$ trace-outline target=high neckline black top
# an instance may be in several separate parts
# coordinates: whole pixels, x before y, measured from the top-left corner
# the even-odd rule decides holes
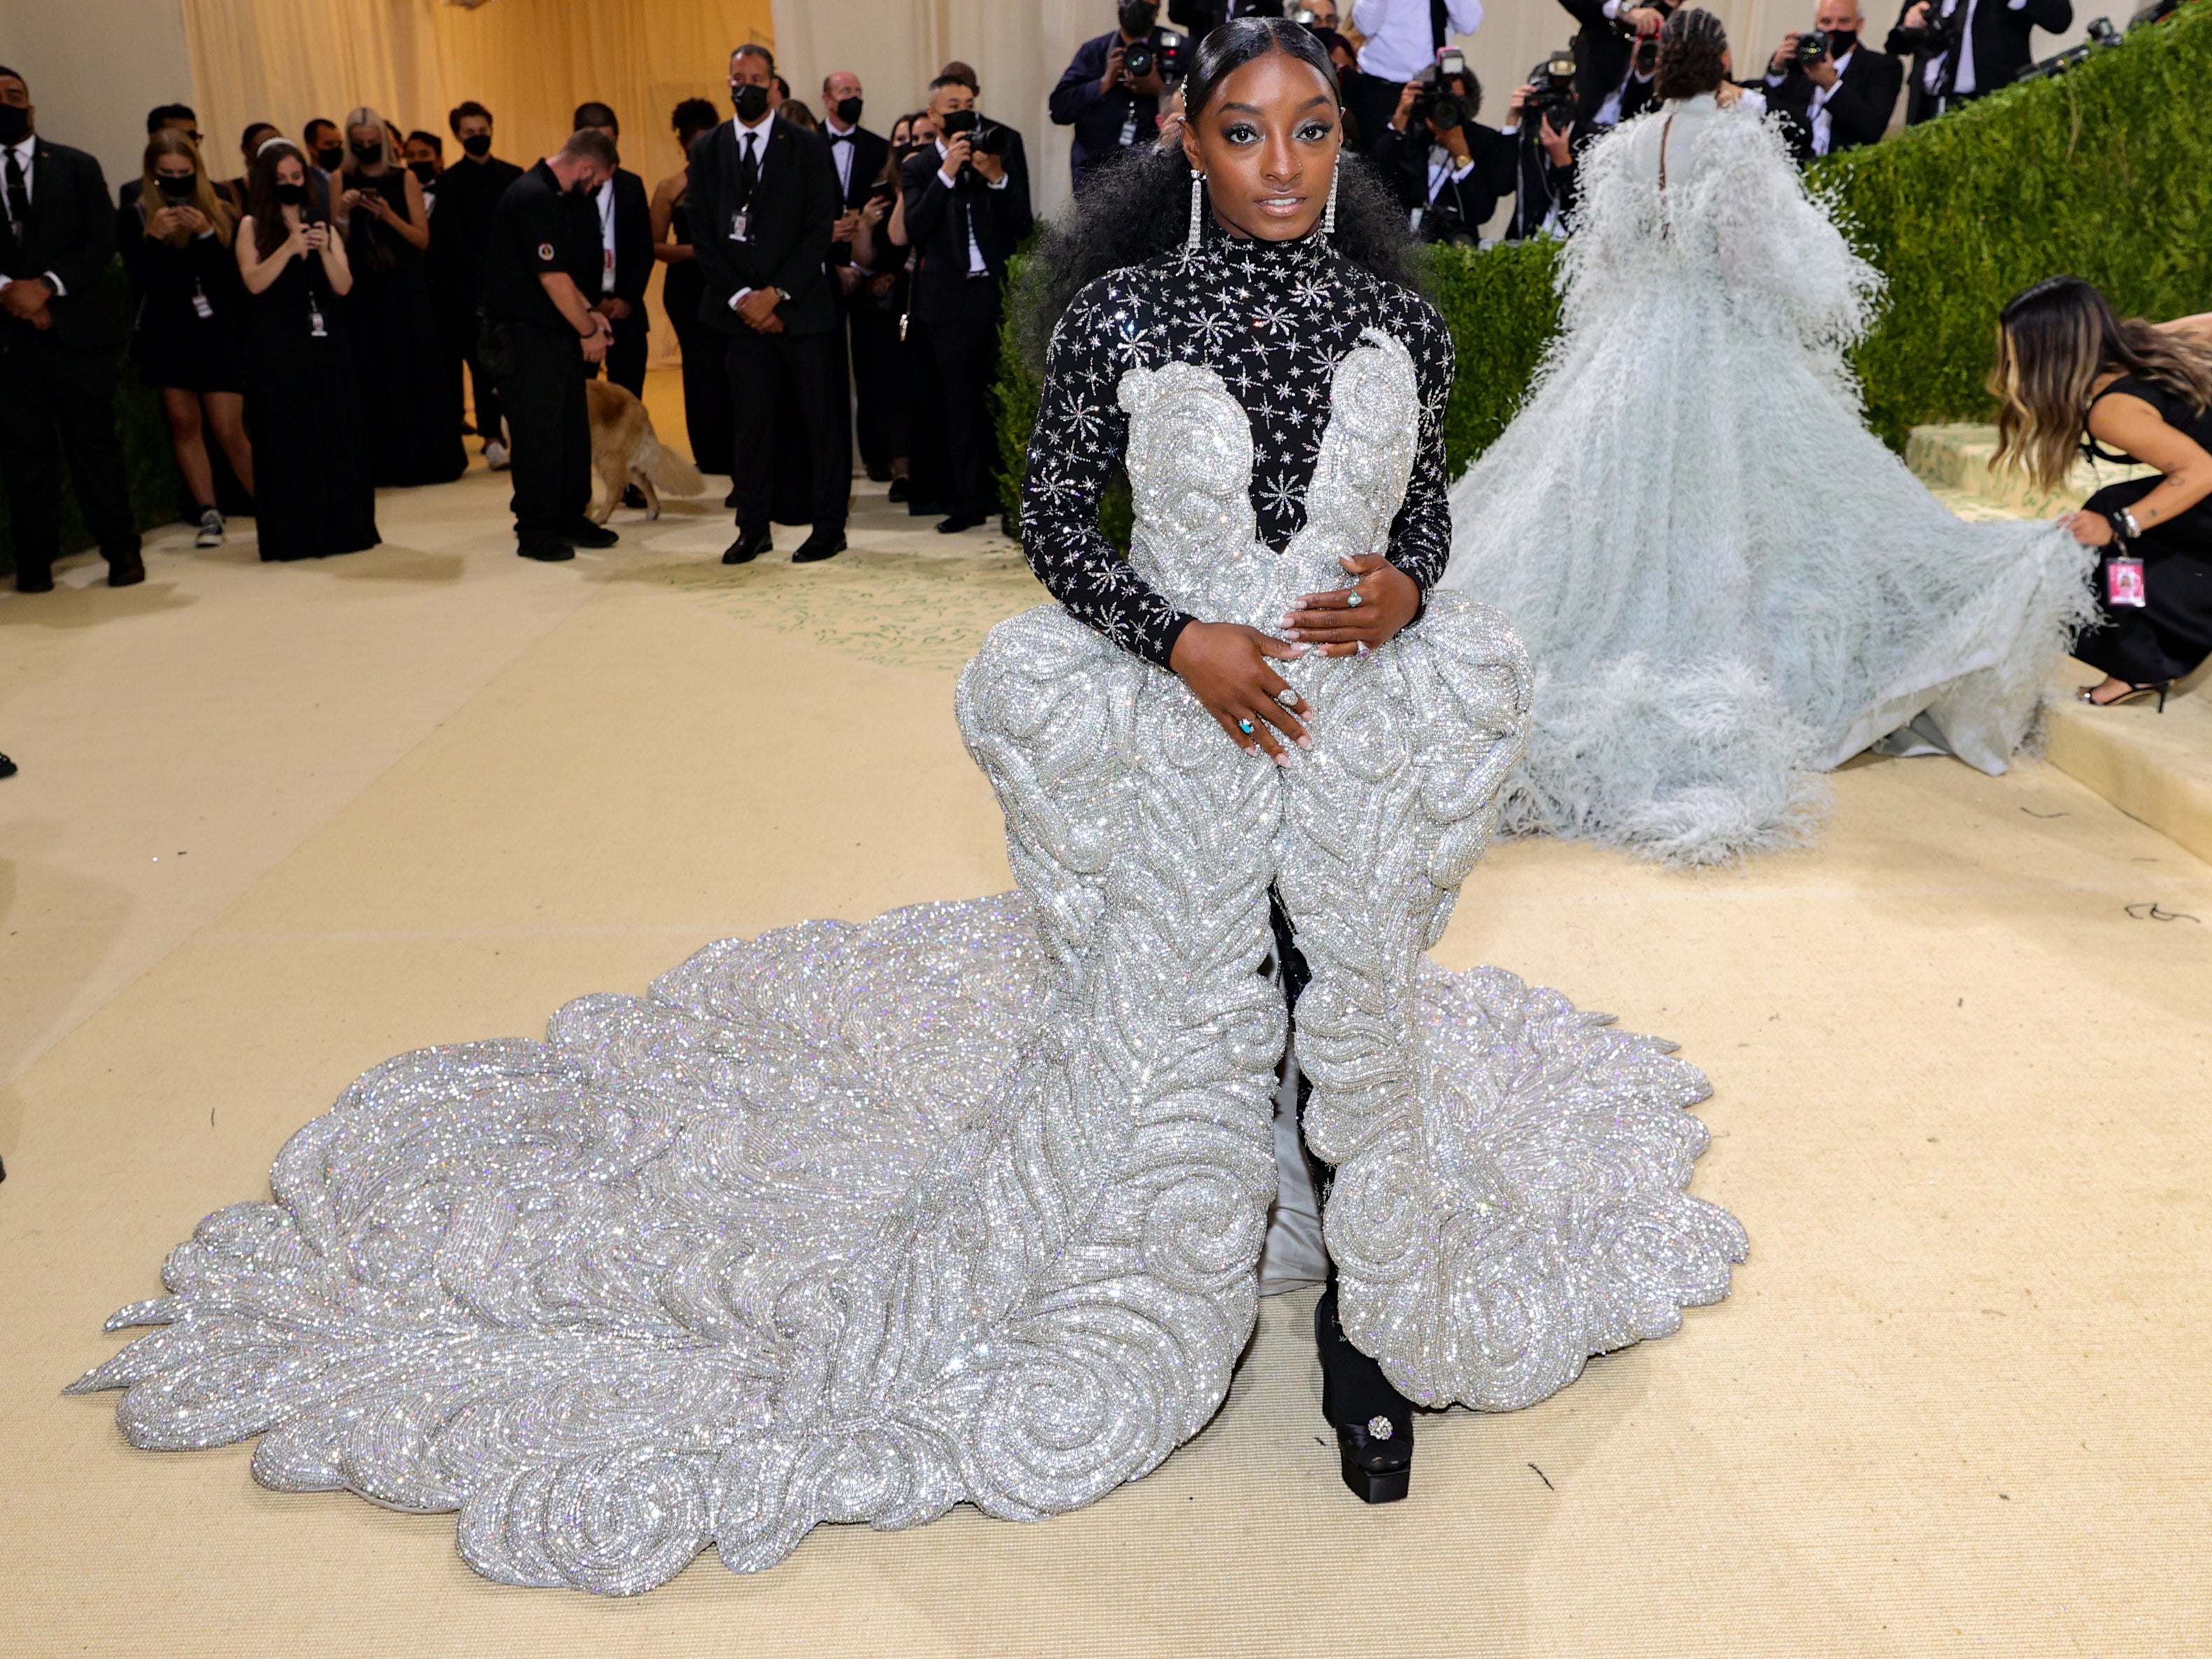
[[[1419,446],[1404,502],[1391,528],[1389,560],[1425,591],[1442,574],[1450,554],[1442,425],[1455,363],[1450,337],[1437,310],[1419,294],[1389,283],[1346,258],[1319,234],[1286,242],[1213,237],[1195,254],[1181,249],[1098,278],[1076,295],[1054,334],[1023,489],[1023,543],[1033,571],[1067,611],[1117,644],[1166,667],[1177,635],[1191,618],[1146,582],[1098,529],[1098,502],[1127,446],[1127,417],[1116,399],[1124,371],[1183,362],[1212,368],[1251,418],[1255,456],[1249,495],[1261,538],[1279,553],[1305,522],[1305,496],[1326,426],[1335,367],[1370,326],[1395,337],[1412,355],[1420,392]]]

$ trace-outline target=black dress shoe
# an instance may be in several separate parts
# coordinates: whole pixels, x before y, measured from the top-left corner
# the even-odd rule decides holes
[[[0,754],[0,780],[15,775],[19,769],[17,764],[9,757],[4,754]]]
[[[910,491],[910,479],[901,475],[890,480],[886,499],[890,503],[904,503],[908,501]]]
[[[575,556],[575,549],[565,540],[550,538],[534,538],[519,542],[517,549],[518,556],[548,562],[572,560]]]
[[[830,558],[847,550],[848,541],[842,530],[813,532],[792,556],[793,564],[818,562]]]
[[[146,580],[147,573],[140,552],[133,551],[108,556],[108,586],[118,588],[137,585]]]
[[[981,514],[968,514],[956,513],[941,520],[935,527],[939,533],[950,534],[961,532],[984,525],[988,516]]]
[[[598,549],[613,546],[619,542],[619,534],[586,519],[580,519],[562,532],[562,538],[578,546]]]
[[[888,465],[874,465],[866,466],[866,475],[870,481],[876,483],[885,483],[890,481],[892,476]]]
[[[1316,1334],[1323,1370],[1322,1413],[1336,1432],[1343,1481],[1354,1494],[1370,1504],[1402,1500],[1408,1496],[1413,1448],[1413,1406],[1391,1386],[1375,1360],[1349,1342],[1337,1319],[1336,1286],[1332,1283],[1316,1307]]]
[[[25,593],[40,593],[52,592],[55,586],[50,567],[22,567],[15,573],[15,584],[18,592]]]
[[[753,533],[741,532],[722,555],[721,561],[725,565],[736,565],[751,562],[763,554],[773,550],[772,531],[765,529]]]

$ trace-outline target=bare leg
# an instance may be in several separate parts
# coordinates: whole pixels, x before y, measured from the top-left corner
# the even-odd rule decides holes
[[[239,482],[250,496],[255,490],[251,443],[243,422],[244,398],[240,393],[214,392],[201,394],[207,422]]]
[[[216,504],[210,466],[203,439],[199,393],[180,388],[163,387],[160,394],[169,427],[174,458],[197,507],[204,511]]]

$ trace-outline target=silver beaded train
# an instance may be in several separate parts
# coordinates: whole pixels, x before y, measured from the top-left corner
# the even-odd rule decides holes
[[[1450,975],[1429,960],[1524,744],[1531,680],[1525,653],[1496,612],[1438,592],[1416,624],[1371,655],[1287,665],[1318,711],[1312,747],[1284,769],[1236,749],[1176,678],[1048,607],[1002,623],[958,684],[960,729],[1001,801],[1018,892],[712,945],[638,996],[588,996],[557,1013],[543,1043],[505,1040],[418,1051],[371,1071],[283,1149],[267,1201],[220,1209],[166,1263],[167,1297],[123,1309],[110,1328],[155,1326],[71,1390],[123,1388],[121,1428],[141,1448],[198,1449],[258,1435],[254,1475],[280,1491],[348,1490],[408,1510],[458,1510],[460,1553],[493,1579],[624,1594],[657,1586],[709,1547],[740,1571],[772,1566],[823,1522],[912,1527],[964,1502],[1011,1520],[1073,1510],[1151,1471],[1215,1413],[1256,1318],[1256,1270],[1277,1178],[1272,1112],[1287,1020],[1265,958],[1270,888],[1280,894],[1315,975],[1297,1012],[1310,1144],[1338,1170],[1325,1220],[1346,1330],[1414,1401],[1509,1410],[1571,1382],[1589,1354],[1674,1330],[1683,1307],[1723,1297],[1746,1240],[1731,1216],[1683,1192],[1706,1133],[1686,1109],[1709,1092],[1690,1065],[1494,968]],[[1279,556],[1255,536],[1249,420],[1213,370],[1182,363],[1123,376],[1139,568],[1194,615],[1266,624],[1297,594],[1337,582],[1340,555],[1384,550],[1415,453],[1416,380],[1403,345],[1374,330],[1340,364],[1304,528]]]

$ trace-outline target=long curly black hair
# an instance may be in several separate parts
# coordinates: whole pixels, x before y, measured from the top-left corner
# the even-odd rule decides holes
[[[1192,170],[1179,140],[1133,146],[1085,174],[1071,209],[1043,228],[1012,300],[1025,357],[1041,368],[1053,329],[1072,300],[1088,283],[1110,271],[1135,265],[1183,245],[1188,232]],[[1366,164],[1347,149],[1342,156],[1333,245],[1338,253],[1396,287],[1425,289],[1425,274],[1406,216],[1391,191]],[[1230,72],[1255,59],[1279,52],[1310,66],[1342,104],[1335,68],[1323,47],[1305,27],[1277,16],[1235,19],[1212,31],[1200,43],[1183,88],[1187,119],[1202,112]]]

